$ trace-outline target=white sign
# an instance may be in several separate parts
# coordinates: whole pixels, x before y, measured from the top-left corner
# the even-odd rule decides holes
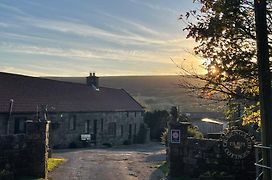
[[[81,134],[81,140],[84,141],[90,141],[91,139],[91,134]]]
[[[180,130],[176,129],[172,129],[171,132],[171,143],[180,143]]]

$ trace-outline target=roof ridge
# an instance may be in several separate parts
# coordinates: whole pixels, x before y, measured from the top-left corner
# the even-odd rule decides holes
[[[75,84],[81,86],[88,86],[84,83],[72,82],[60,80],[46,78],[44,77],[38,77],[21,74],[19,74],[4,72],[0,72],[1,74],[5,74],[10,76],[14,76],[28,78],[41,80],[48,81],[61,83],[66,84]],[[121,88],[117,88],[107,87],[101,86],[98,88],[105,88],[110,89],[121,90]]]

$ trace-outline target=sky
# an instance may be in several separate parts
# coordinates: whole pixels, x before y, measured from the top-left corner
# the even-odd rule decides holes
[[[167,75],[180,73],[180,71],[171,60],[171,58],[177,63],[188,69],[193,69],[202,73],[198,69],[202,60],[192,55],[192,48],[196,45],[192,39],[186,39],[186,32],[183,32],[184,24],[177,18],[187,11],[196,7],[192,0],[95,0],[22,0],[18,1],[14,0],[0,0],[0,71],[35,76],[87,76],[91,71],[101,76],[142,75]]]

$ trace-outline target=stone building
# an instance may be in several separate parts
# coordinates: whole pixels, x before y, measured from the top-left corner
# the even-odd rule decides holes
[[[138,102],[123,89],[118,89],[103,87],[99,87],[99,78],[92,73],[86,79],[86,84],[72,83],[14,74],[0,72],[0,134],[16,134],[25,132],[25,120],[35,119],[38,115],[42,105],[47,107],[48,117],[51,121],[50,143],[53,148],[80,147],[82,146],[108,144],[122,144],[125,142],[133,142],[139,131],[141,124],[143,124],[143,117],[144,109]]]

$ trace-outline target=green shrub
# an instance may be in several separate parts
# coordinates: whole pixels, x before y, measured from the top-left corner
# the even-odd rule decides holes
[[[130,145],[131,143],[131,141],[129,140],[125,140],[123,143],[123,145]]]
[[[144,121],[148,126],[150,129],[150,138],[153,140],[159,140],[161,136],[162,133],[167,126],[167,121],[168,121],[170,117],[168,112],[165,110],[157,110],[150,112],[146,112],[144,117]]]
[[[200,129],[196,126],[190,125],[188,128],[188,135],[197,139],[203,139],[204,136],[203,135],[199,130]]]
[[[77,148],[77,144],[75,142],[71,142],[69,145],[69,148]]]
[[[112,145],[111,143],[103,143],[102,145],[109,148],[113,146]]]
[[[136,137],[136,143],[141,143],[141,144],[145,143],[147,134],[147,129],[143,123],[142,125],[141,123],[140,128]]]
[[[165,129],[160,138],[161,138],[161,143],[167,146],[168,144],[168,128],[165,128]]]

